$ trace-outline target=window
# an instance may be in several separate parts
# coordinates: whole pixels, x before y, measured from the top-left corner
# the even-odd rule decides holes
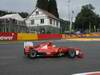
[[[50,19],[50,24],[52,24],[52,19]]]
[[[40,14],[38,13],[40,12],[36,11],[36,15]]]
[[[0,32],[2,32],[1,28],[0,27]]]
[[[44,19],[41,19],[41,24],[43,24],[44,23]]]
[[[9,32],[9,28],[7,26],[6,28],[6,32]]]
[[[58,25],[58,21],[56,21],[57,27]]]
[[[31,20],[31,24],[34,24],[34,20]]]
[[[55,24],[55,19],[54,21],[54,26]]]

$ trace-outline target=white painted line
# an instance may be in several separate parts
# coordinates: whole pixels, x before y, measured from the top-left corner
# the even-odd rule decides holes
[[[97,72],[89,72],[83,73],[71,74],[74,75],[100,75],[100,71],[95,71]]]

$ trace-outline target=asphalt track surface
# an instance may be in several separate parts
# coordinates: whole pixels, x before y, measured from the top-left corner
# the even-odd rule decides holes
[[[96,71],[100,71],[100,42],[95,41],[91,42],[87,41],[89,42],[81,42],[66,41],[62,40],[62,41],[57,40],[59,41],[54,41],[54,43],[58,46],[66,46],[77,47],[81,48],[85,55],[83,56],[86,56],[82,59],[70,59],[66,57],[54,58],[46,58],[30,59],[26,58],[23,53],[23,42],[14,43],[4,44],[0,44],[0,75],[72,75],[74,73],[87,72]],[[40,43],[38,42],[34,42],[34,44]]]

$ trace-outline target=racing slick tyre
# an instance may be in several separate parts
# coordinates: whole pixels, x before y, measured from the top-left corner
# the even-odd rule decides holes
[[[68,57],[71,58],[75,58],[76,56],[76,51],[74,49],[70,49],[68,52]]]
[[[29,54],[29,58],[36,58],[37,54],[37,52],[33,49],[31,49]]]

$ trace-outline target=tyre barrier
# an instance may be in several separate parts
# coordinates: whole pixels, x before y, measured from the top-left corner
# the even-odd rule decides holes
[[[61,35],[64,37],[61,38],[65,39],[69,39],[82,38],[96,38],[96,37],[100,38],[100,33],[92,33],[88,34],[65,34]]]
[[[0,32],[0,40],[8,40],[9,41],[13,40],[17,40],[17,33],[9,32]]]
[[[29,41],[34,40],[38,40],[38,35],[37,34],[29,33],[18,33],[17,38],[18,41],[26,41],[31,40]]]
[[[38,40],[43,40],[56,39],[62,39],[62,34],[38,34]]]
[[[84,34],[41,34],[27,33],[20,33],[6,32],[0,32],[0,40],[9,40],[22,41],[26,41],[31,40],[29,41],[33,40],[31,41],[38,40],[47,40],[60,39],[71,39],[84,38],[89,38],[94,37],[92,38],[99,37],[100,39],[100,33],[96,33]]]

